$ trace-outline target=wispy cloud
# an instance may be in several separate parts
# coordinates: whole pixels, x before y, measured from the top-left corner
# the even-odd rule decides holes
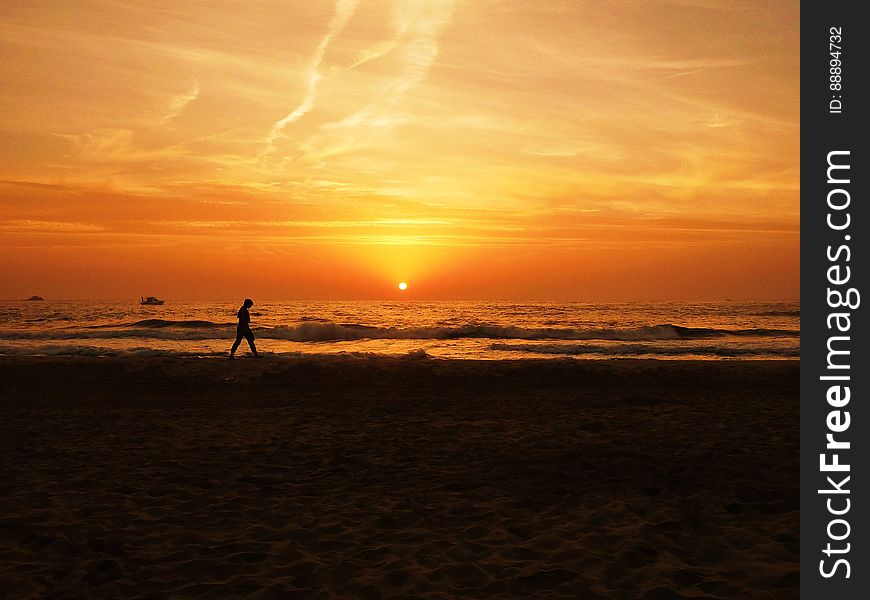
[[[404,227],[413,226],[420,227],[443,226],[452,225],[453,221],[430,219],[378,219],[376,220],[332,220],[302,221],[298,220],[284,221],[243,221],[239,220],[227,221],[210,220],[206,221],[162,221],[155,224],[162,226],[172,226],[202,229],[243,228],[328,228],[332,229],[355,228],[384,227]]]
[[[249,270],[253,284],[282,293],[275,282],[307,280],[311,296],[335,294],[325,281],[344,277],[342,264],[359,266],[353,279],[388,271],[422,281],[427,268],[433,289],[477,289],[474,272],[503,289],[534,294],[549,275],[573,296],[601,287],[600,294],[669,296],[674,280],[708,294],[771,279],[775,295],[796,290],[799,234],[799,12],[797,3],[700,0],[626,0],[612,3],[421,0],[250,2],[242,20],[231,2],[178,2],[159,12],[147,0],[12,3],[0,23],[4,45],[15,60],[0,61],[0,180],[0,237],[25,250],[0,263],[0,296],[26,272],[65,281],[88,281],[95,266],[138,264],[137,281],[148,275],[171,289],[216,290],[217,270],[242,263],[231,245],[252,252],[300,248],[298,261],[266,257]],[[621,279],[613,271],[657,275]],[[167,249],[142,254],[128,246]],[[65,246],[89,253],[79,261]],[[703,269],[707,255],[719,272]],[[93,288],[114,291],[110,282]]]
[[[52,221],[24,219],[20,220],[0,221],[0,231],[7,233],[25,233],[29,234],[40,233],[62,233],[66,234],[75,233],[87,233],[100,232],[105,230],[103,226],[85,223]]]
[[[177,158],[186,152],[178,146],[162,146],[154,148],[145,148],[136,144],[136,133],[132,129],[101,129],[78,135],[56,134],[55,135],[72,143],[73,147],[71,155],[76,161],[90,163],[109,163],[113,164],[138,163],[149,161]]]
[[[165,125],[174,119],[192,102],[200,95],[200,83],[198,79],[194,79],[191,84],[188,90],[182,94],[176,95],[170,98],[167,104],[165,113],[161,120],[161,124]]]
[[[338,0],[336,3],[335,12],[329,24],[326,34],[318,45],[312,58],[305,92],[302,102],[291,112],[274,124],[267,138],[267,148],[264,154],[271,152],[274,148],[274,143],[285,127],[301,118],[314,107],[317,94],[317,87],[322,77],[320,69],[326,50],[335,36],[339,35],[354,13],[358,5],[358,0]]]
[[[397,46],[399,39],[395,36],[392,40],[380,41],[358,52],[352,63],[346,70],[354,69],[368,62],[375,60],[384,56],[391,52]]]
[[[395,109],[406,93],[425,78],[426,74],[439,52],[438,38],[442,30],[450,21],[453,11],[453,0],[430,0],[426,1],[396,0],[393,10],[394,41],[380,48],[382,54],[386,47],[400,54],[400,69],[395,78],[383,86],[382,92],[370,103],[342,120],[325,124],[319,131],[302,145],[302,150],[311,158],[317,160],[370,145],[376,132],[406,122],[405,118],[397,115]]]

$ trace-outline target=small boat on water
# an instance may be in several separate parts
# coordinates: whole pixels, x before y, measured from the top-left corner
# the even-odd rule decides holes
[[[165,301],[153,296],[146,297],[140,297],[140,305],[163,305]]]
[[[43,297],[38,295],[34,295],[27,299],[27,301],[44,301],[45,299]]]

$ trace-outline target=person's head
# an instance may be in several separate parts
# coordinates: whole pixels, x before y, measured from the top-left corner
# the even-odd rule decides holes
[[[245,308],[249,308],[253,306],[254,304],[253,300],[249,298],[248,298],[244,300],[243,305]]]

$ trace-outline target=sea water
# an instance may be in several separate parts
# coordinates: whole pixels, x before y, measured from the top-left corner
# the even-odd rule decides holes
[[[267,355],[333,355],[339,353],[364,356],[390,355],[468,359],[588,358],[729,359],[795,358],[799,356],[800,308],[797,302],[761,303],[719,302],[689,303],[426,302],[305,302],[259,301],[250,311],[258,350]],[[235,337],[236,315],[241,302],[167,302],[161,306],[141,306],[138,302],[26,301],[1,301],[0,306],[0,355],[148,355],[225,356]],[[250,352],[243,342],[237,355]]]

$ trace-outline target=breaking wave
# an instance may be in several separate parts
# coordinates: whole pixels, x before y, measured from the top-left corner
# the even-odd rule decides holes
[[[225,327],[233,325],[233,323],[219,323],[203,320],[174,320],[152,319],[147,319],[129,323],[116,324],[94,325],[89,327],[89,329],[117,329],[127,327],[134,327],[153,328],[157,329],[166,328],[201,329]]]
[[[506,351],[530,354],[575,356],[579,355],[634,356],[650,355],[655,356],[696,356],[731,357],[766,356],[799,357],[801,352],[798,347],[752,346],[742,347],[733,347],[710,345],[692,345],[680,347],[669,346],[665,347],[646,344],[614,344],[608,345],[586,344],[511,344],[497,343],[490,346],[490,350]]]
[[[87,356],[91,357],[172,358],[227,358],[227,351],[179,350],[141,347],[123,348],[109,348],[92,346],[67,345],[48,345],[36,347],[8,347],[0,346],[0,356]],[[306,353],[295,351],[281,352],[260,351],[263,357],[299,357],[328,359],[355,358],[374,359],[385,358],[418,361],[433,358],[423,349],[417,348],[401,353],[385,353],[358,351],[347,351],[324,353]],[[248,358],[243,355],[242,360]]]
[[[303,342],[324,342],[350,340],[381,339],[386,340],[436,339],[451,340],[466,339],[587,341],[599,340],[632,342],[637,341],[689,340],[733,337],[778,338],[798,338],[801,331],[788,329],[733,329],[695,328],[669,324],[632,328],[597,328],[577,329],[555,328],[529,328],[486,324],[417,328],[378,327],[352,323],[336,323],[310,320],[293,325],[255,328],[255,335],[259,338]],[[233,337],[235,328],[233,323],[219,323],[195,320],[175,321],[150,319],[128,324],[42,330],[17,329],[13,330],[0,330],[0,339],[10,340],[17,339],[132,339],[201,340]]]
[[[140,347],[122,349],[72,345],[48,345],[33,348],[29,347],[0,347],[0,355],[43,356],[94,356],[101,357],[105,356],[120,357],[226,357],[227,352],[197,352]]]
[[[800,309],[795,309],[791,310],[773,310],[765,311],[757,313],[757,315],[762,316],[781,316],[796,317],[800,317]]]

